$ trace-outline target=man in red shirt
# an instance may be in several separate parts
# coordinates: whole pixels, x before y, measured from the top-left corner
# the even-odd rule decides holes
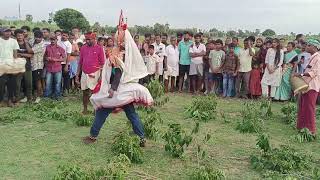
[[[47,69],[46,78],[46,84],[44,96],[47,97],[51,97],[51,96],[55,99],[59,99],[61,96],[61,89],[62,71],[62,67],[61,62],[65,61],[66,59],[66,54],[63,48],[57,45],[57,37],[53,35],[54,36],[50,37],[51,44],[46,47],[44,58],[47,63],[46,64],[46,71]],[[52,89],[54,89],[54,94],[52,94]],[[51,88],[53,84],[54,88]]]
[[[95,33],[89,32],[85,34],[86,41],[87,43],[81,48],[80,53],[80,57],[78,69],[77,71],[76,82],[78,85],[81,84],[81,89],[83,92],[83,114],[87,114],[88,112],[87,107],[89,102],[90,90],[94,89],[98,83],[100,79],[101,73],[102,68],[105,62],[105,57],[103,47],[99,46],[96,42],[96,37]],[[80,72],[81,74],[81,80],[79,83]]]

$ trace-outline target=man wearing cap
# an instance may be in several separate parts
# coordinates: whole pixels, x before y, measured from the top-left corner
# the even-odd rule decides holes
[[[17,58],[17,50],[19,49],[19,45],[15,39],[11,38],[11,29],[9,28],[3,28],[1,34],[2,32],[2,35],[0,39],[0,61],[5,61],[3,60]],[[16,79],[17,75],[15,74],[4,74],[0,75],[0,102],[1,104],[4,99],[5,87],[7,83],[8,99],[8,103],[7,105],[11,107],[15,101],[14,98],[14,93],[16,90]]]
[[[76,83],[81,85],[81,89],[83,92],[83,114],[87,114],[89,112],[88,111],[87,107],[89,102],[90,90],[93,90],[96,86],[97,85],[101,75],[101,70],[105,62],[105,57],[103,48],[96,43],[96,34],[91,32],[89,32],[85,34],[86,41],[87,43],[81,48],[80,53],[80,57],[76,78]],[[81,74],[81,79],[79,82],[79,78]]]
[[[318,51],[320,47],[320,43],[318,40],[314,39],[309,39],[307,42],[306,51],[308,52],[312,55],[308,64],[303,74],[299,74],[297,73],[293,75],[302,77],[309,86],[309,87],[306,93],[303,93],[300,97],[298,115],[297,128],[299,129],[308,128],[313,135],[317,134],[316,133],[316,103],[317,99],[320,89],[320,54]]]

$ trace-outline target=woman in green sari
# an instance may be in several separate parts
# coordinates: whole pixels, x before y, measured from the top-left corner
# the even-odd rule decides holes
[[[274,100],[286,101],[290,99],[292,94],[290,79],[293,69],[295,69],[297,61],[298,61],[298,55],[294,49],[295,49],[295,45],[293,42],[289,42],[287,46],[287,52],[286,52],[284,60],[283,65],[282,79],[279,87],[277,88]]]

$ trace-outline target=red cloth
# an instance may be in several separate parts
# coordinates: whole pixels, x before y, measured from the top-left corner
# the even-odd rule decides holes
[[[80,53],[79,67],[81,67],[83,72],[87,74],[90,74],[95,72],[101,68],[102,68],[105,62],[105,56],[104,51],[102,47],[96,44],[92,46],[85,45],[81,48]]]
[[[89,32],[85,34],[85,38],[88,39],[96,39],[96,34],[92,32]]]
[[[45,55],[43,56],[48,57],[55,59],[58,59],[65,58],[66,54],[65,55],[65,50],[61,47],[57,45],[48,45],[46,48]],[[48,61],[46,65],[46,68],[47,72],[53,73],[62,71],[62,68],[61,61]]]
[[[299,129],[308,128],[311,133],[315,134],[316,132],[316,103],[318,95],[318,92],[314,91],[316,90],[311,90],[306,93],[301,95],[300,99],[298,112],[297,129]]]
[[[250,94],[254,96],[260,96],[262,95],[261,80],[261,73],[259,69],[252,69],[250,76],[250,80],[249,85]]]

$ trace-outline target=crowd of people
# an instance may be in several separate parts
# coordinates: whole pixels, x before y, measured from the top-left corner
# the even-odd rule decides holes
[[[311,76],[316,74],[305,73],[311,64],[312,54],[308,48],[310,44],[318,48],[319,40],[306,41],[302,34],[297,35],[294,41],[286,43],[286,39],[268,38],[257,38],[253,36],[244,39],[242,45],[237,37],[228,37],[224,40],[207,38],[201,33],[193,34],[188,31],[171,36],[164,34],[145,34],[142,39],[138,34],[132,37],[144,60],[149,75],[141,79],[138,83],[145,84],[152,80],[158,80],[163,83],[166,92],[187,92],[195,94],[214,94],[226,98],[234,97],[255,99],[261,97],[268,97],[274,100],[287,101],[291,99],[293,95],[290,80],[290,76]],[[83,114],[88,113],[88,107],[90,92],[94,91],[101,77],[102,69],[105,61],[112,53],[113,48],[116,44],[115,39],[117,35],[114,31],[109,37],[102,36],[98,38],[95,33],[89,32],[81,35],[79,28],[73,28],[71,32],[58,30],[52,32],[47,28],[35,28],[31,30],[27,25],[17,29],[15,27],[1,28],[0,49],[0,59],[24,58],[26,60],[25,71],[17,74],[6,73],[0,76],[0,101],[2,105],[13,107],[18,103],[31,102],[39,103],[42,97],[60,99],[71,91],[76,91],[79,87],[83,92]],[[313,85],[315,92],[319,91],[319,85],[317,81]],[[117,76],[117,72],[112,72],[116,82],[121,80]],[[115,90],[118,88],[111,84],[111,89]],[[7,97],[7,103],[3,103]]]

